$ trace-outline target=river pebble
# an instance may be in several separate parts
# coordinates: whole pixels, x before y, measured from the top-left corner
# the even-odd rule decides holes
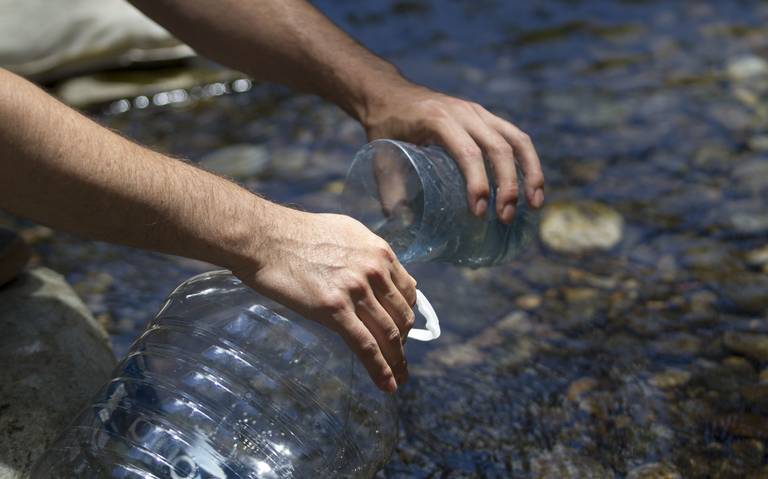
[[[625,479],[682,479],[681,475],[673,465],[662,463],[651,463],[642,465],[630,470]]]
[[[761,57],[754,55],[745,55],[732,60],[727,66],[727,73],[732,80],[739,81],[761,76],[768,75],[768,62]]]
[[[597,250],[609,250],[618,244],[622,237],[623,225],[623,217],[617,212],[602,203],[578,201],[580,202],[556,203],[548,206],[543,213],[540,225],[540,235],[544,244],[555,251],[562,253],[582,253]]]
[[[721,286],[724,293],[732,308],[736,311],[753,314],[758,314],[764,312],[768,307],[768,275],[759,273],[744,272],[734,274],[725,276],[722,281]]]
[[[724,345],[733,351],[744,355],[758,362],[768,361],[768,335],[763,334],[729,331],[724,334],[723,339]]]
[[[245,144],[238,144],[229,146],[210,153],[198,161],[198,164],[205,169],[221,175],[231,177],[237,179],[246,179],[258,176],[266,172],[270,163],[270,156],[267,148],[261,145]]]

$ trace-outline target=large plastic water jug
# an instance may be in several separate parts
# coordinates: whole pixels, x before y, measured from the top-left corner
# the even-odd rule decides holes
[[[402,262],[443,261],[477,267],[504,263],[515,257],[529,244],[535,233],[538,216],[527,207],[524,195],[520,195],[513,222],[507,226],[499,221],[493,207],[488,208],[484,217],[477,217],[468,210],[465,179],[454,160],[442,149],[436,146],[422,147],[399,141],[384,139],[370,142],[358,152],[348,173],[343,198],[344,212],[365,224],[376,233],[388,241]],[[495,205],[495,189],[491,175],[489,175],[491,196],[488,205]]]
[[[289,478],[370,478],[390,456],[397,437],[397,415],[393,397],[377,389],[356,357],[336,334],[249,289],[227,271],[205,273],[182,283],[167,299],[165,304],[116,369],[113,379],[98,392],[91,403],[45,454],[32,473],[33,479],[92,478],[222,479]],[[430,339],[440,332],[416,331],[417,339]]]

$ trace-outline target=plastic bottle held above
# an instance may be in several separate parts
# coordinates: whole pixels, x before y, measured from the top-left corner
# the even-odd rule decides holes
[[[179,285],[115,371],[113,379],[103,387],[33,469],[33,479],[74,478],[241,479],[250,478],[370,478],[389,459],[397,437],[397,417],[393,397],[378,390],[356,358],[336,334],[255,293],[230,274],[222,271],[199,275]],[[435,318],[420,335],[427,340],[440,334]]]
[[[478,218],[469,211],[466,198],[466,182],[455,162],[445,151],[438,147],[421,147],[408,143],[391,140],[376,140],[364,146],[356,155],[348,173],[343,196],[343,204],[346,213],[362,222],[389,242],[402,262],[443,261],[472,266],[486,266],[504,263],[516,257],[530,242],[535,233],[538,216],[527,207],[524,195],[520,195],[514,220],[509,226],[498,221],[494,208],[488,208],[485,216]],[[489,175],[491,196],[488,202],[492,205],[495,201],[495,188],[492,175]],[[523,176],[518,172],[519,181]]]

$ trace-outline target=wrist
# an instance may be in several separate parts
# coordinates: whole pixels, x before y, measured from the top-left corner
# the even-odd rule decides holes
[[[252,276],[279,259],[281,255],[281,250],[287,242],[302,234],[300,230],[293,227],[306,213],[276,204],[249,193],[252,204],[246,208],[248,212],[240,221],[236,221],[229,229],[231,239],[222,243],[225,247],[221,253],[223,266],[239,275]]]
[[[203,246],[208,256],[201,259],[233,271],[257,271],[263,268],[267,260],[267,254],[279,217],[275,210],[281,207],[246,190],[238,188],[238,198],[229,198],[226,202],[225,209],[217,214],[218,220],[211,224],[208,239],[204,239]]]
[[[392,64],[383,61],[380,65],[370,69],[365,77],[359,78],[347,89],[348,93],[335,102],[367,130],[378,114],[393,97],[403,91],[416,87],[413,83],[404,78]]]

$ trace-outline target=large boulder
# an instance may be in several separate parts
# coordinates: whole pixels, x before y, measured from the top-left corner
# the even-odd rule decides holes
[[[13,479],[26,477],[32,465],[44,450],[86,404],[89,398],[109,378],[115,362],[106,332],[91,315],[86,307],[61,276],[46,268],[35,268],[25,272],[18,278],[0,289],[0,402],[0,479]]]

